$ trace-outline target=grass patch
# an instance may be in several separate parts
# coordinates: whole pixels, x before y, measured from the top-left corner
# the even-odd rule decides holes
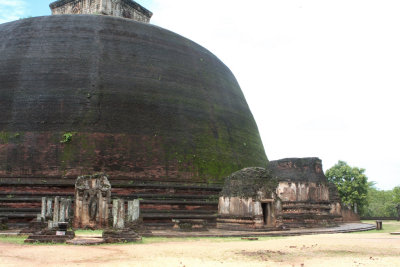
[[[359,232],[353,232],[359,234],[361,233],[364,234],[380,233],[383,233],[400,232],[400,222],[391,220],[386,221],[385,219],[383,222],[382,220],[382,230],[374,230]],[[370,220],[366,220],[361,222],[371,224],[375,225],[377,223],[374,221]]]
[[[0,237],[0,243],[10,244],[14,244],[30,246],[60,246],[65,245],[67,244],[61,243],[38,243],[40,242],[34,243],[24,243],[24,241],[29,237],[26,235],[23,235],[19,236],[4,236]]]
[[[0,241],[1,243],[14,244],[24,244],[24,240],[29,236],[0,236]]]

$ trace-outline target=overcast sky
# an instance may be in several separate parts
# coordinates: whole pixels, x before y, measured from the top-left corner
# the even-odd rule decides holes
[[[375,181],[379,189],[390,189],[400,184],[400,103],[400,0],[237,0],[136,0],[154,13],[152,23],[180,34],[204,46],[216,55],[232,70],[239,82],[258,125],[268,158],[272,160],[288,157],[306,157],[317,156],[323,160],[325,171],[340,160],[344,160],[353,166],[365,168],[370,181]],[[0,0],[0,23],[28,16],[50,15],[49,0]]]

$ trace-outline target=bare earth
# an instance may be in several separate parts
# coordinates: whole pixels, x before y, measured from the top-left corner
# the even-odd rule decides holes
[[[400,236],[395,236],[388,233],[359,233],[355,234],[339,234],[304,236],[277,238],[262,238],[258,241],[243,241],[238,238],[223,239],[219,238],[213,239],[175,239],[147,244],[107,245],[84,247],[65,245],[22,245],[5,243],[0,241],[0,266],[173,266],[177,267],[202,266],[392,266],[400,266]]]

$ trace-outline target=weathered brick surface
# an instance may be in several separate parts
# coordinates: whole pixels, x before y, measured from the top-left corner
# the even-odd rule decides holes
[[[281,216],[282,214],[282,223],[290,227],[305,226],[331,225],[341,220],[340,201],[335,193],[335,189],[328,181],[323,172],[321,159],[316,158],[290,158],[270,162],[270,166],[273,174],[277,177],[279,184],[277,190],[277,194],[282,202]]]
[[[64,15],[26,19],[0,25],[0,126],[0,178],[35,178],[37,183],[53,178],[74,179],[79,175],[103,171],[115,179],[134,181],[170,181],[211,183],[222,182],[224,177],[244,167],[251,166],[266,166],[267,160],[255,122],[238,84],[230,70],[206,49],[178,35],[155,26],[106,16],[83,16]],[[70,139],[63,136],[68,133],[72,135]]]

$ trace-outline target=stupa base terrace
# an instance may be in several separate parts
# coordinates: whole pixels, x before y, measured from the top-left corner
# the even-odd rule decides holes
[[[127,200],[134,199],[140,199],[140,207],[143,218],[144,225],[151,229],[173,228],[175,224],[174,220],[185,219],[200,220],[204,220],[210,227],[215,226],[216,222],[218,207],[218,197],[222,187],[221,185],[192,184],[151,182],[143,183],[133,183],[128,180],[114,180],[110,179],[112,186],[111,194],[115,197]],[[56,196],[73,198],[75,179],[66,179],[56,178],[44,180],[39,178],[20,179],[10,178],[2,178],[0,184],[0,217],[7,217],[9,228],[23,228],[28,226],[30,221],[36,218],[38,213],[40,213],[42,197],[54,197]]]

